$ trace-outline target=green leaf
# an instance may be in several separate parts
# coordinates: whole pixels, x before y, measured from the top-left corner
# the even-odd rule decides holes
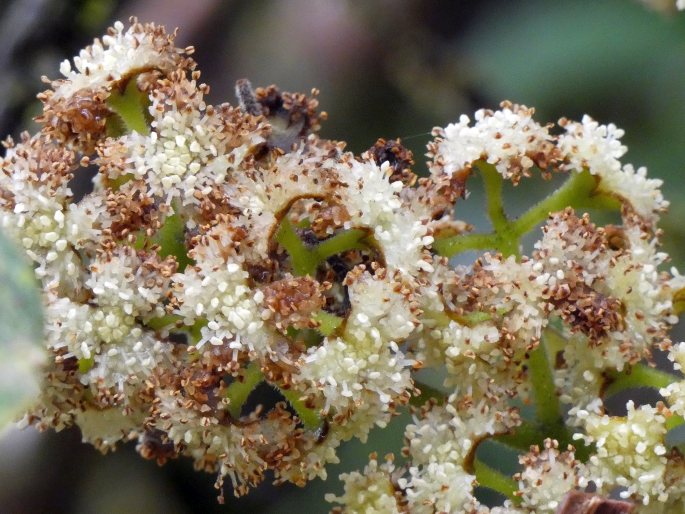
[[[41,301],[33,271],[19,251],[4,237],[0,235],[0,308],[0,431],[4,430],[18,416],[37,398],[40,391],[41,375],[40,368],[46,357],[46,353],[42,346],[43,338],[43,321]]]
[[[279,388],[280,392],[286,399],[302,422],[305,428],[309,430],[317,430],[322,424],[323,420],[321,419],[317,410],[307,407],[300,397],[302,393],[289,389],[285,389]]]
[[[185,240],[185,228],[183,218],[177,214],[166,217],[159,232],[155,236],[154,241],[160,245],[160,257],[164,258],[170,255],[174,256],[178,263],[178,271],[183,272],[188,265],[195,263],[188,255]]]
[[[128,82],[124,90],[120,91],[115,89],[107,100],[107,104],[119,117],[111,117],[108,121],[108,134],[114,136],[119,136],[134,131],[144,135],[148,135],[150,131],[146,114],[147,108],[149,101],[147,95],[138,89],[137,84],[136,77],[132,77]]]

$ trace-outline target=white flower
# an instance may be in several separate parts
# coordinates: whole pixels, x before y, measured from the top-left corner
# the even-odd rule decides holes
[[[559,136],[558,146],[567,163],[562,168],[571,171],[580,171],[586,168],[593,174],[600,177],[598,191],[614,196],[628,203],[632,210],[649,223],[657,223],[660,213],[668,207],[668,202],[664,199],[660,189],[662,181],[658,179],[647,179],[647,168],[641,167],[636,170],[631,164],[621,165],[620,159],[628,149],[619,141],[625,132],[612,124],[601,125],[586,114],[580,123],[561,119],[560,123],[567,132]]]
[[[584,114],[581,122],[575,122],[563,119],[558,123],[565,129],[566,133],[559,136],[557,145],[568,162],[564,167],[571,171],[579,171],[587,167],[594,174],[602,176],[612,173],[620,172],[621,166],[619,159],[626,153],[627,147],[621,144],[620,138],[624,135],[624,131],[613,124],[601,125],[589,116]]]
[[[260,305],[264,293],[252,291],[247,282],[248,274],[243,268],[241,260],[234,253],[228,262],[222,252],[230,250],[230,232],[224,231],[222,226],[218,226],[215,231],[205,238],[192,252],[197,262],[194,266],[188,266],[183,273],[176,273],[173,277],[179,306],[174,312],[183,318],[185,324],[189,326],[202,322],[201,339],[194,345],[199,348],[208,343],[216,346],[228,345],[237,357],[238,350],[249,349],[265,352],[268,347],[263,330]]]
[[[310,382],[322,393],[325,400],[324,413],[334,408],[339,412],[359,409],[370,402],[379,423],[387,423],[396,399],[411,388],[412,383],[409,374],[409,366],[412,362],[405,358],[394,343],[369,340],[358,342],[352,342],[339,338],[327,338],[317,347],[310,348],[301,364],[297,382]]]
[[[587,485],[582,475],[585,473],[584,466],[574,458],[573,452],[559,452],[557,442],[547,439],[543,451],[536,447],[529,453],[519,459],[524,468],[516,477],[519,483],[519,494],[522,501],[521,506],[535,513],[555,513],[558,507],[566,493],[573,490],[577,487]]]
[[[415,309],[410,298],[411,290],[409,284],[403,284],[400,277],[392,277],[382,269],[373,275],[368,272],[363,273],[349,284],[348,292],[352,310],[348,316],[345,332],[346,337],[352,340],[363,341],[370,339],[379,342],[387,342],[391,341],[400,342],[410,336],[418,322],[415,317]]]
[[[402,205],[400,195],[403,185],[401,181],[389,182],[389,164],[386,160],[380,167],[373,162],[348,159],[345,164],[339,168],[341,177],[347,184],[342,200],[352,219],[346,223],[346,227],[368,227],[372,229],[374,237],[382,251],[389,270],[398,269],[408,274],[415,274],[420,270],[431,271],[432,267],[426,251],[433,241],[432,236],[428,235],[429,212],[420,206],[410,209]]]
[[[96,39],[93,44],[80,52],[73,60],[73,64],[68,60],[63,61],[59,70],[65,78],[54,82],[54,99],[69,97],[83,89],[96,90],[102,88],[108,89],[116,82],[136,71],[159,70],[166,72],[174,70],[181,62],[184,51],[174,48],[173,43],[174,36],[166,34],[163,28],[150,24],[133,23],[126,31],[122,22],[118,21],[102,39]]]
[[[636,409],[631,399],[627,404],[627,417],[622,417],[588,413],[581,417],[585,433],[573,436],[583,440],[587,444],[595,444],[596,450],[587,463],[588,475],[601,491],[609,491],[614,487],[626,488],[621,493],[621,498],[629,498],[634,495],[646,505],[652,501],[660,501],[661,497],[666,497],[664,477],[667,462],[664,438],[666,432],[665,417],[658,408],[644,405]]]
[[[326,495],[326,501],[343,504],[348,512],[362,512],[370,514],[398,514],[402,512],[398,506],[395,489],[390,477],[396,468],[390,460],[379,466],[374,454],[373,454],[369,463],[365,467],[363,473],[355,472],[341,474],[340,478],[344,483],[344,493],[340,497],[330,494]]]
[[[409,471],[411,476],[409,480],[400,482],[404,486],[411,512],[421,514],[432,514],[436,512],[447,512],[457,514],[471,514],[479,504],[472,493],[476,476],[466,473],[462,467],[451,462],[432,462],[420,468],[411,467]]]
[[[493,111],[482,109],[475,113],[475,123],[471,127],[469,116],[461,115],[458,123],[449,125],[443,129],[435,129],[434,134],[439,136],[429,148],[435,160],[432,173],[445,173],[449,175],[469,167],[475,161],[482,159],[493,165],[503,177],[518,182],[521,176],[528,176],[537,159],[542,159],[544,155],[551,156],[553,138],[548,133],[548,126],[542,126],[533,120],[534,109],[504,102],[501,110]]]
[[[158,90],[151,94],[152,103],[149,110],[153,118],[150,135],[134,132],[124,135],[111,145],[101,150],[100,165],[106,165],[111,178],[131,175],[135,178],[144,180],[149,195],[161,199],[168,204],[177,199],[181,206],[199,205],[201,200],[225,183],[230,172],[239,167],[249,148],[263,141],[260,131],[253,127],[254,133],[240,132],[242,122],[249,123],[247,117],[239,111],[226,105],[215,107],[206,105],[203,98],[206,87],[186,78],[175,77]]]

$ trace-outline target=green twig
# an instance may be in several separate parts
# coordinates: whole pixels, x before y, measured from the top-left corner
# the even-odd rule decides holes
[[[292,225],[286,214],[281,221],[276,237],[276,241],[285,249],[289,256],[294,274],[300,276],[308,275],[314,276],[319,260],[316,254],[308,249],[301,240]]]
[[[528,210],[512,224],[512,230],[520,237],[531,231],[540,223],[547,219],[550,213],[561,211],[567,207],[580,208],[620,209],[620,202],[614,198],[596,193],[598,178],[586,170],[580,172],[574,172],[560,188]]]
[[[484,161],[478,161],[476,165],[483,179],[485,188],[487,207],[487,212],[492,224],[494,232],[500,234],[506,232],[510,226],[504,211],[502,197],[503,179],[500,173],[496,170],[495,166]]]
[[[496,250],[505,255],[518,255],[520,238],[532,230],[553,212],[558,212],[568,207],[578,208],[619,209],[621,204],[619,200],[608,195],[596,193],[598,178],[588,171],[574,172],[562,186],[550,195],[532,207],[514,222],[508,222],[502,208],[501,193],[501,177],[490,164],[479,164],[485,183],[488,207],[488,214],[493,224],[494,232],[489,234],[466,234],[437,239],[433,244],[433,248],[442,256],[451,257],[459,253],[470,250]]]
[[[497,250],[501,245],[501,241],[499,235],[494,234],[468,234],[453,236],[442,239],[437,239],[433,244],[433,248],[438,254],[449,258],[465,251],[474,250]]]
[[[228,410],[231,417],[237,420],[240,416],[242,408],[250,394],[258,384],[265,379],[258,363],[252,362],[247,367],[243,376],[239,379],[234,380],[226,389],[226,396],[229,400]]]
[[[490,489],[503,495],[516,503],[520,503],[520,498],[513,493],[518,491],[518,484],[514,479],[491,467],[477,458],[474,463],[474,469],[477,482],[481,486]]]
[[[341,231],[329,238],[321,242],[316,246],[314,251],[320,262],[321,262],[334,255],[353,249],[366,249],[367,245],[363,244],[361,240],[368,235],[365,230],[357,229],[350,229]]]
[[[536,416],[540,423],[548,427],[557,426],[563,424],[563,420],[559,400],[554,382],[553,372],[547,354],[544,335],[542,340],[537,348],[531,352],[528,361],[528,367],[530,374],[530,380],[535,399],[536,409]]]
[[[660,389],[669,385],[679,379],[676,375],[654,368],[642,363],[639,363],[631,368],[620,373],[612,373],[609,378],[610,382],[609,386],[605,390],[605,396],[610,397],[626,389],[645,387]]]

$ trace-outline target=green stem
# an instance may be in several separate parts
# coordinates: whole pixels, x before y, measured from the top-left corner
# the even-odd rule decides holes
[[[519,217],[512,225],[512,231],[520,237],[531,231],[540,223],[547,219],[550,213],[561,211],[568,207],[586,207],[591,204],[590,199],[592,194],[597,186],[597,177],[591,175],[588,170],[572,174],[562,186],[546,198],[534,205]]]
[[[300,397],[301,393],[291,389],[279,389],[281,393],[286,399],[291,406],[293,408],[305,427],[310,430],[315,430],[319,428],[322,421],[317,410],[307,407]]]
[[[544,334],[543,338],[537,348],[531,352],[528,361],[528,367],[530,374],[530,379],[535,399],[537,418],[542,425],[550,427],[563,425],[563,421],[559,399],[557,395],[552,368],[549,361],[546,348]]]
[[[239,419],[242,408],[250,394],[258,384],[265,379],[258,363],[251,362],[245,370],[242,380],[236,379],[226,388],[226,395],[230,402],[228,406],[228,411],[232,418]]]
[[[433,247],[438,254],[448,258],[463,252],[471,250],[497,250],[501,244],[500,237],[496,234],[471,234],[459,235],[437,240],[433,243]]]
[[[502,198],[503,178],[497,170],[495,166],[484,161],[478,161],[476,164],[484,182],[487,205],[487,212],[493,226],[494,232],[500,234],[506,232],[509,228],[509,223],[504,211]]]
[[[609,378],[611,381],[610,385],[605,389],[605,397],[610,397],[626,389],[646,387],[659,389],[665,387],[680,379],[673,374],[639,363],[628,370],[618,373],[611,374]]]
[[[525,452],[529,451],[531,446],[536,445],[541,446],[544,440],[549,435],[544,433],[541,428],[530,422],[524,421],[520,425],[514,428],[510,433],[493,436],[493,440],[511,447]]]
[[[314,276],[317,266],[319,262],[315,253],[309,250],[301,240],[292,225],[286,214],[281,221],[279,229],[276,236],[276,241],[283,246],[290,257],[292,267],[295,275],[302,276],[307,275]]]
[[[514,495],[514,492],[518,491],[518,484],[514,479],[491,467],[477,458],[474,463],[474,468],[476,479],[479,485],[499,493],[516,503],[520,503],[520,498]]]
[[[597,178],[588,171],[574,172],[564,184],[553,193],[532,207],[514,222],[508,222],[502,208],[501,193],[501,178],[494,168],[487,163],[484,165],[478,164],[484,178],[487,196],[488,214],[493,224],[494,232],[489,234],[472,234],[452,236],[436,240],[432,245],[438,254],[449,257],[468,250],[484,250],[489,249],[498,251],[505,255],[519,255],[519,242],[521,237],[531,231],[553,212],[558,212],[568,207],[579,208],[618,209],[621,204],[616,198],[596,193]]]
[[[329,238],[323,241],[317,245],[314,251],[320,262],[334,255],[353,249],[364,249],[368,247],[360,242],[367,234],[366,230],[358,229],[351,229],[341,231]]]
[[[557,354],[565,349],[568,341],[561,331],[548,324],[544,331],[546,349],[548,353],[550,361],[554,362]]]

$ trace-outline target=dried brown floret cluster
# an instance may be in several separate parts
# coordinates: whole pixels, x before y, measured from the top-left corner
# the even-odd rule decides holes
[[[413,156],[398,140],[380,139],[360,157],[344,151],[344,144],[317,136],[322,119],[315,96],[283,92],[274,86],[254,89],[246,79],[237,83],[238,105],[209,105],[189,48],[179,50],[162,27],[134,22],[127,29],[120,23],[60,70],[65,75],[42,94],[41,132],[7,144],[0,175],[0,223],[34,261],[46,305],[45,335],[50,356],[41,397],[22,422],[43,429],[79,426],[85,440],[106,452],[121,441],[136,440],[142,456],[162,463],[181,455],[192,458],[197,468],[229,478],[236,494],[245,494],[272,472],[276,481],[303,484],[325,474],[342,441],[366,438],[372,427],[385,427],[409,402],[420,406],[406,430],[405,464],[370,462],[365,474],[344,474],[345,495],[331,498],[353,512],[554,512],[566,494],[593,485],[601,496],[623,486],[625,498],[652,505],[679,506],[685,489],[675,484],[683,459],[664,445],[670,411],[665,405],[629,407],[627,416],[609,416],[604,409],[605,390],[620,386],[622,374],[661,347],[679,366],[685,351],[668,340],[668,329],[677,320],[673,298],[683,292],[684,278],[658,269],[668,256],[658,251],[657,218],[667,205],[659,190],[660,182],[621,162],[621,130],[585,118],[579,123],[563,120],[561,136],[533,120],[533,109],[509,103],[437,130],[429,148],[429,175],[418,179]],[[569,182],[515,221],[506,217],[501,204],[502,181],[566,172]],[[510,491],[484,471],[475,450],[492,437],[525,449]],[[476,172],[484,177],[493,234],[470,234],[470,224],[452,219],[455,204],[466,195],[467,179]],[[590,206],[620,210],[623,224],[600,227],[575,210]],[[675,375],[663,393],[674,413],[685,410],[685,388]],[[510,495],[504,506],[489,508],[479,502],[476,483]],[[451,266],[449,257],[464,250],[486,250],[470,265]],[[546,223],[532,253],[522,256],[521,237]],[[432,368],[446,377],[436,390],[421,383],[420,369]],[[95,168],[92,191],[77,199],[70,188]],[[646,435],[620,446],[607,427]],[[535,402],[538,418],[532,423],[517,412],[521,402]]]

